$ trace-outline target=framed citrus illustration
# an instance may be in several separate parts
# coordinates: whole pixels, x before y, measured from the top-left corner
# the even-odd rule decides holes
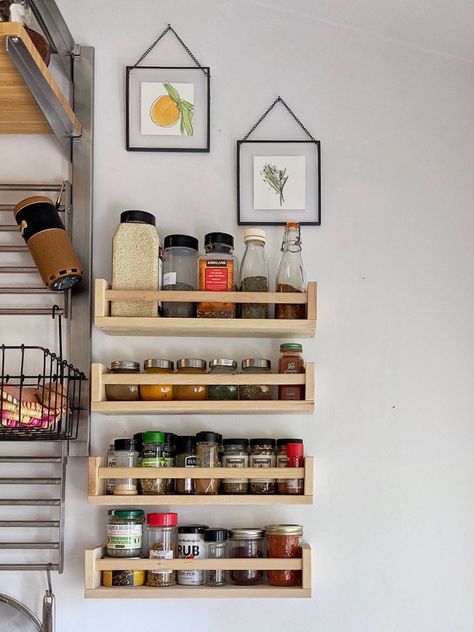
[[[128,66],[126,73],[126,148],[130,151],[210,152],[210,72],[208,67],[182,67]]]

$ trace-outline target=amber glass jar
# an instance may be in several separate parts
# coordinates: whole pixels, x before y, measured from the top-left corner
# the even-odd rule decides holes
[[[281,356],[278,362],[278,374],[296,374],[305,373],[305,368],[304,361],[302,357],[302,345],[298,343],[282,343],[280,347]],[[294,384],[292,385],[279,385],[278,390],[278,400],[304,400],[305,394],[305,388],[303,384]]]
[[[106,384],[105,389],[107,400],[114,401],[134,401],[139,399],[139,385],[115,384]],[[112,362],[110,372],[113,374],[130,374],[134,375],[140,373],[140,366],[139,362],[121,360]]]
[[[207,385],[191,384],[193,385],[176,385],[174,391],[175,400],[205,400],[207,397]],[[180,374],[197,374],[197,375],[206,373],[206,361],[201,359],[188,358],[184,358],[177,361],[177,372]]]
[[[153,401],[158,401],[173,400],[173,386],[164,384],[142,384],[140,387],[140,397],[142,400]],[[174,370],[174,365],[172,361],[164,359],[147,359],[144,363],[144,374],[171,374]]]
[[[299,525],[287,524],[274,524],[265,527],[265,532],[267,539],[267,558],[282,558],[289,559],[302,557],[302,543],[303,527]],[[268,582],[274,586],[294,586],[301,583],[301,571],[297,570],[268,570]]]

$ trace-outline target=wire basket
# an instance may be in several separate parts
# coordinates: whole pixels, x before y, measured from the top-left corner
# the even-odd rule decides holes
[[[83,373],[54,353],[45,348],[37,346],[10,346],[0,345],[0,441],[35,440],[67,440],[77,438],[81,401],[81,382],[87,378]]]

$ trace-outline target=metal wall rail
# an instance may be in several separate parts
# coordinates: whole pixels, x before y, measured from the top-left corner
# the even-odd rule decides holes
[[[63,572],[60,569],[59,564],[53,564],[47,563],[45,564],[0,564],[0,570],[11,571],[43,571],[47,570]]]

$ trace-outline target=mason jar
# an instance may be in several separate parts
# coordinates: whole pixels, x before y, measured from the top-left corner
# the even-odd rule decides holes
[[[230,530],[229,549],[229,558],[249,558],[251,559],[263,557],[263,537],[264,533],[262,529],[248,528],[238,528]],[[230,575],[232,583],[241,586],[248,586],[260,584],[263,579],[263,570],[250,569],[248,570],[231,570]]]

